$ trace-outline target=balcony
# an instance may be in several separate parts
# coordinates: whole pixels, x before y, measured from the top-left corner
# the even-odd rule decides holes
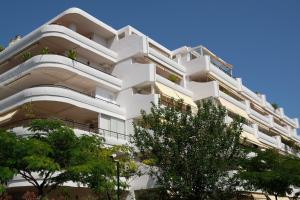
[[[242,89],[242,93],[248,97],[248,98],[257,103],[257,104],[262,106],[263,104],[263,99],[260,97],[255,93],[245,86],[243,84]]]
[[[102,45],[67,28],[63,26],[57,25],[45,25],[32,32],[27,35],[15,44],[1,52],[0,57],[0,63],[1,63],[10,58],[30,47],[30,49],[32,45],[37,45],[40,43],[42,43],[49,47],[52,46],[63,46],[68,49],[72,49],[76,48],[77,52],[84,52],[92,58],[99,60],[96,62],[100,62],[100,57],[102,62],[115,63],[118,58],[118,54]],[[49,43],[50,39],[52,41]]]
[[[280,145],[279,144],[281,150],[288,153],[293,154],[293,149],[289,146],[288,145],[281,142]]]
[[[71,121],[63,119],[55,118],[56,119],[61,121],[69,127],[73,129],[75,133],[75,134],[82,135],[90,135],[94,134],[99,135],[105,139],[105,144],[112,145],[120,145],[125,144],[131,141],[131,136],[124,133],[120,133],[95,127],[96,128],[91,128],[89,125],[78,122]],[[12,123],[1,126],[1,128],[8,129],[14,132],[18,135],[28,135],[32,134],[26,127],[28,126],[33,119],[22,119],[24,120],[15,121]]]
[[[286,128],[288,127],[284,127],[275,122],[274,121],[274,125],[273,128],[278,131],[278,132],[283,134],[288,137],[289,137],[290,134],[288,129]]]
[[[181,72],[185,72],[185,68],[173,60],[160,53],[156,50],[150,47],[149,46],[149,50],[150,58],[153,58],[155,60],[162,61],[163,63],[168,65],[168,67],[173,68],[175,71],[179,70]]]
[[[49,78],[52,80],[54,78],[50,78],[55,76],[57,80],[61,78],[60,82],[63,82],[68,76],[75,77],[82,77],[83,81],[88,82],[94,82],[94,88],[97,85],[104,85],[114,90],[120,90],[123,82],[119,79],[98,69],[93,68],[77,61],[74,61],[64,56],[57,55],[51,54],[46,55],[37,55],[22,63],[16,66],[11,69],[0,75],[0,85],[6,85],[10,83],[15,81],[21,77],[27,74],[33,76],[38,73],[39,78],[42,75],[39,73],[44,73],[44,81]],[[51,77],[46,78],[47,74]],[[31,76],[30,80],[34,80]],[[36,85],[39,82],[35,81]]]
[[[193,94],[193,93],[182,86],[175,83],[157,74],[155,76],[155,81],[162,83],[162,84],[167,86],[175,90],[175,91],[179,91],[179,92],[184,94],[188,96],[192,96]]]
[[[209,73],[217,79],[222,82],[234,89],[234,90],[239,91],[240,87],[240,82],[236,79],[233,78],[226,73],[214,64],[211,61],[209,64]]]
[[[298,128],[299,124],[298,125],[298,120],[296,119],[292,119],[285,115],[283,115],[283,119],[288,122],[288,123],[294,127]]]
[[[268,116],[263,115],[254,110],[250,108],[250,117],[251,117],[257,121],[259,121],[259,122],[264,124],[269,127],[271,127],[271,118]]]
[[[60,102],[73,105],[79,107],[89,110],[95,111],[100,113],[104,110],[108,111],[113,115],[117,115],[122,117],[124,115],[124,111],[119,105],[100,99],[72,90],[72,89],[59,86],[51,85],[53,86],[42,86],[30,88],[24,90],[9,97],[5,99],[0,101],[0,113],[4,113],[17,107],[30,102]]]
[[[219,91],[219,94],[221,98],[223,98],[236,106],[241,109],[245,111],[247,110],[247,105],[243,102],[239,101],[232,97],[221,91]]]
[[[278,143],[276,138],[268,135],[262,132],[258,131],[258,139],[262,142],[276,148],[278,148]]]

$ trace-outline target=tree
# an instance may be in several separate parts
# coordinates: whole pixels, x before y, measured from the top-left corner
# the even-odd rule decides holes
[[[0,52],[2,52],[5,48],[4,47],[0,45]]]
[[[116,176],[115,164],[110,158],[108,154],[121,149],[121,147],[108,148],[103,146],[103,139],[96,135],[86,135],[76,136],[73,130],[66,126],[61,121],[53,120],[33,120],[28,129],[34,134],[19,136],[11,132],[1,131],[0,136],[0,184],[5,185],[14,175],[19,174],[36,188],[40,200],[48,193],[64,183],[71,181],[87,185],[91,189],[96,192],[110,191],[114,191],[116,185],[115,174]],[[123,161],[128,161],[129,159]]]
[[[159,185],[164,189],[171,199],[227,199],[235,193],[238,180],[234,174],[234,170],[238,167],[239,160],[244,158],[245,154],[240,143],[240,135],[242,131],[242,125],[243,119],[239,118],[234,120],[229,125],[225,123],[226,110],[210,101],[205,101],[198,106],[197,114],[185,109],[182,101],[174,101],[173,106],[165,107],[159,104],[157,106],[153,104],[150,114],[142,111],[142,117],[134,125],[135,132],[133,142],[138,149],[144,164],[153,165],[151,174],[157,177]]]
[[[249,157],[241,164],[241,171],[239,174],[240,178],[244,181],[244,187],[250,189],[258,189],[262,190],[267,193],[275,196],[276,200],[278,196],[286,196],[286,194],[291,194],[292,190],[292,186],[300,186],[300,158],[290,155],[283,155],[272,149],[263,150],[252,150],[256,154]]]

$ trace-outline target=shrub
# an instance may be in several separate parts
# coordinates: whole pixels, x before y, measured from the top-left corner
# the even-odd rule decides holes
[[[48,47],[44,47],[41,51],[41,54],[46,55],[44,54],[49,54],[50,52]]]
[[[31,52],[25,52],[22,54],[22,58],[24,62],[25,61],[31,58],[32,56]]]
[[[77,56],[77,52],[74,50],[69,50],[68,52],[68,56],[67,54],[68,58],[69,58],[73,60],[76,60]]]
[[[173,82],[175,83],[179,81],[177,80],[179,80],[177,76],[173,74],[169,75],[168,79]]]

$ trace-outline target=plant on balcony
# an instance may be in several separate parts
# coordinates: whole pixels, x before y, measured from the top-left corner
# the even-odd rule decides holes
[[[239,175],[241,179],[244,183],[243,187],[247,190],[253,191],[257,190],[261,190],[266,193],[270,195],[274,195],[276,199],[280,196],[286,196],[286,194],[291,194],[293,190],[293,186],[300,186],[300,159],[295,156],[285,155],[278,153],[278,151],[272,149],[268,149],[264,151],[260,150],[253,150],[256,154],[243,161],[240,166],[240,171]]]
[[[0,45],[0,52],[2,52],[5,48],[4,47]]]
[[[271,104],[274,109],[275,110],[276,110],[280,107],[279,106],[277,103],[273,103]]]
[[[33,186],[37,192],[38,199],[42,199],[50,192],[66,182],[71,181],[83,184],[90,188],[95,192],[107,192],[107,194],[114,194],[116,186],[116,171],[115,164],[109,156],[116,151],[122,151],[126,147],[105,147],[103,143],[103,139],[97,135],[87,135],[77,136],[72,129],[68,127],[60,121],[54,120],[33,120],[27,129],[33,134],[25,137],[20,137],[11,132],[0,130],[0,185],[0,189],[4,190],[4,185],[13,178],[14,175],[19,174]],[[126,171],[125,167],[128,160],[127,157],[120,159],[120,165],[122,172]],[[127,184],[121,182],[123,190]],[[40,176],[32,175],[36,173]]]
[[[22,60],[25,61],[31,58],[32,58],[32,56],[31,52],[24,52],[22,55]]]
[[[168,77],[168,81],[169,80],[173,82],[176,83],[180,80],[179,79],[176,75],[172,74],[171,73]]]
[[[72,49],[68,51],[67,57],[73,60],[76,60],[77,58],[77,52],[74,50]]]
[[[200,200],[213,199],[231,199],[235,192],[234,186],[240,182],[235,176],[229,176],[228,171],[237,169],[239,165],[239,160],[245,157],[242,145],[240,143],[240,135],[242,131],[242,123],[244,120],[240,118],[236,119],[229,125],[225,124],[226,110],[210,101],[204,101],[198,108],[197,113],[194,114],[190,111],[182,112],[183,108],[183,101],[175,101],[174,105],[165,107],[153,104],[150,113],[141,112],[142,116],[134,125],[135,133],[133,139],[133,143],[137,148],[140,155],[139,159],[151,169],[149,173],[158,179],[159,184],[168,196],[166,199],[196,199]]]
[[[50,52],[48,47],[44,47],[41,51],[41,54],[44,55],[51,53]]]

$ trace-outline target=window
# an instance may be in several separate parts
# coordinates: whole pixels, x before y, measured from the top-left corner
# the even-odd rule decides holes
[[[117,118],[112,117],[107,115],[101,114],[100,125],[101,128],[107,130],[115,132],[124,134],[125,132],[125,121]]]

